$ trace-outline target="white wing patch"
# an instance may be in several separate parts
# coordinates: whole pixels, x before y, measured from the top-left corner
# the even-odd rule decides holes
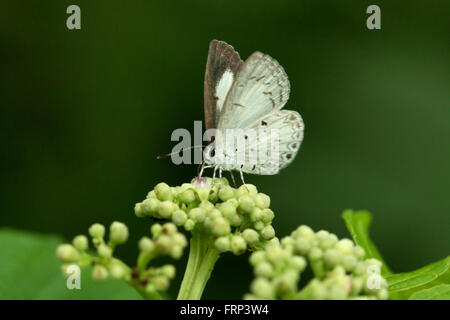
[[[255,121],[272,112],[276,112],[282,108],[288,100],[290,91],[290,83],[284,70],[280,64],[274,59],[259,52],[255,52],[246,60],[238,72],[235,80],[230,88],[223,105],[222,111],[219,118],[218,129],[237,128],[245,129],[253,125]]]
[[[252,141],[247,141],[246,150],[246,162],[237,169],[250,174],[269,175],[277,174],[279,170],[290,164],[294,159],[300,147],[304,134],[304,124],[302,118],[298,112],[287,110],[282,110],[270,114],[263,118],[254,126],[247,130],[255,130],[262,131],[265,135],[260,135]],[[278,139],[271,142],[270,133],[273,130],[278,133]],[[259,152],[261,150],[268,150],[263,158]],[[277,148],[272,144],[277,143]]]
[[[234,77],[232,71],[228,68],[223,74],[218,83],[215,89],[215,98],[217,98],[216,105],[216,117],[219,118],[224,103],[227,95],[233,83]]]

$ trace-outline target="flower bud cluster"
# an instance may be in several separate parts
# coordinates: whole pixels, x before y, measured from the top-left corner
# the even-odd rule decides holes
[[[117,221],[112,223],[109,229],[109,237],[107,242],[105,238],[106,229],[104,225],[97,223],[90,226],[89,231],[96,254],[89,251],[89,242],[88,237],[81,235],[76,236],[70,244],[61,244],[57,249],[57,256],[64,263],[62,268],[64,275],[68,275],[67,271],[69,266],[74,264],[81,267],[92,266],[92,275],[95,280],[101,281],[110,278],[124,280],[141,290],[150,293],[166,291],[175,275],[175,267],[171,265],[164,265],[160,267],[148,267],[148,263],[156,257],[166,255],[177,259],[181,257],[187,244],[185,236],[179,232],[173,223],[167,223],[163,225],[155,224],[151,227],[151,237],[143,237],[139,243],[139,255],[136,268],[131,268],[121,261],[113,256],[115,247],[128,241],[129,232],[126,225]]]
[[[387,299],[388,295],[386,280],[380,275],[381,263],[375,259],[364,259],[365,251],[360,247],[355,245],[351,239],[338,239],[336,235],[323,230],[315,232],[308,226],[302,225],[288,236],[279,241],[275,239],[269,242],[262,251],[254,252],[250,258],[250,262],[254,269],[255,278],[251,285],[251,293],[246,295],[246,299],[353,299],[357,298],[376,299]],[[301,291],[296,290],[301,273],[305,268],[307,260],[316,277],[308,283]]]
[[[171,220],[174,224],[192,232],[199,231],[213,237],[215,248],[221,252],[230,251],[236,254],[244,253],[247,249],[261,248],[269,240],[275,237],[275,231],[271,224],[275,214],[270,208],[270,197],[258,191],[254,185],[249,184],[236,188],[231,187],[226,179],[195,178],[192,182],[175,187],[171,187],[164,183],[160,183],[149,193],[144,201],[135,205],[135,214],[139,217],[149,216],[153,218]]]

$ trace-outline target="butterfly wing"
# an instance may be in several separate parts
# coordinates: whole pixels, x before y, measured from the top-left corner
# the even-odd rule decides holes
[[[220,129],[246,128],[250,127],[261,118],[270,113],[280,110],[288,100],[290,91],[290,83],[284,70],[280,64],[274,59],[269,56],[256,51],[248,58],[239,70],[229,90],[224,103],[217,127]]]
[[[233,82],[238,71],[243,63],[238,53],[233,48],[233,47],[222,41],[214,40],[210,43],[206,67],[204,86],[204,108],[206,129],[215,128],[217,127],[218,119],[227,94]]]
[[[283,168],[290,164],[294,159],[300,147],[304,134],[304,124],[302,118],[298,112],[287,110],[281,110],[271,113],[264,117],[255,125],[244,132],[251,130],[258,132],[257,137],[248,141],[246,148],[246,154],[247,158],[241,169],[243,172],[262,175],[268,175],[277,174]],[[276,132],[276,136],[271,136],[271,132]],[[267,150],[262,155],[261,150]]]

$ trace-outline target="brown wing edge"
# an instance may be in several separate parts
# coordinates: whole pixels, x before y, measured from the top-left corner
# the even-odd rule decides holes
[[[223,41],[213,40],[210,43],[206,67],[204,85],[204,108],[206,129],[216,128],[219,116],[216,112],[216,103],[217,97],[215,97],[215,89],[220,78],[227,69],[231,70],[235,77],[243,62],[241,59],[238,52],[236,52],[232,46]]]

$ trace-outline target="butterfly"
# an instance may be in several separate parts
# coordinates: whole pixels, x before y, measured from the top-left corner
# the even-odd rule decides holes
[[[222,170],[229,171],[236,170],[240,172],[241,179],[245,185],[243,173],[266,175],[276,174],[293,161],[300,147],[304,134],[304,124],[299,112],[282,109],[288,100],[290,92],[290,84],[286,73],[281,65],[270,56],[257,51],[252,54],[244,62],[232,46],[222,41],[214,40],[210,44],[206,67],[204,86],[204,109],[206,129],[215,129],[220,132],[239,129],[241,140],[245,142],[245,148],[238,150],[235,143],[230,145],[222,144],[219,152],[219,142],[217,138],[204,148],[203,155],[204,162],[201,167],[199,176],[201,176],[204,168],[214,168],[214,178],[217,169],[222,176]],[[277,133],[275,139],[270,140],[267,136],[272,131]],[[262,155],[257,150],[266,150],[271,151],[277,148],[277,152],[267,152]],[[242,161],[233,161],[239,151]],[[255,137],[254,132],[265,133],[263,137],[259,136]]]

